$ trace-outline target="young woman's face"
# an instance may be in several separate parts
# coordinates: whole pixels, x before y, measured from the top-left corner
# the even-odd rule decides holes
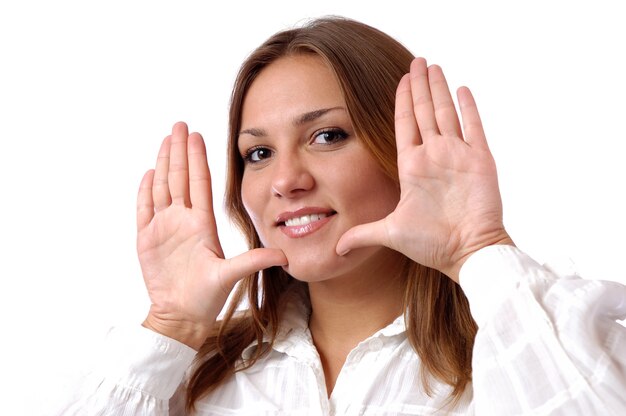
[[[246,96],[242,110],[242,126],[238,140],[238,147],[245,164],[242,182],[242,199],[264,246],[283,250],[289,262],[286,271],[299,280],[317,281],[357,272],[361,273],[377,269],[388,262],[397,262],[397,253],[381,247],[356,250],[341,258],[335,251],[338,240],[351,227],[383,218],[395,208],[399,199],[399,191],[395,183],[386,176],[354,132],[339,85],[331,71],[318,56],[298,55],[279,59],[264,69],[252,84]]]

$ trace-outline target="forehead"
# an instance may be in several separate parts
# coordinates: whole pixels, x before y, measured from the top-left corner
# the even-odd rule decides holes
[[[253,82],[245,96],[242,109],[242,128],[262,127],[256,125],[289,120],[302,114],[322,108],[345,107],[345,103],[340,86],[334,74],[324,61],[319,56],[299,54],[280,58],[264,68]]]

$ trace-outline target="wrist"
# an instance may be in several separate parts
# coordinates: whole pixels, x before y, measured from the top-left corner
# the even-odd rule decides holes
[[[459,282],[459,276],[461,268],[465,263],[473,254],[486,247],[497,245],[506,245],[515,246],[515,244],[508,234],[505,231],[502,235],[496,236],[488,240],[474,246],[469,249],[464,250],[464,253],[456,261],[452,263],[450,267],[445,270],[440,270],[458,284]]]
[[[210,330],[209,326],[207,325],[194,322],[181,320],[163,319],[149,314],[141,325],[146,328],[165,336],[171,338],[184,344],[197,351],[201,348],[209,334]]]

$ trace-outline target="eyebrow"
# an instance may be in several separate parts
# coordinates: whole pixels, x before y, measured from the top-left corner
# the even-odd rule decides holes
[[[320,109],[305,113],[299,116],[294,120],[293,124],[298,126],[312,122],[326,114],[332,111],[338,110],[342,110],[346,111],[344,107],[332,107],[330,108],[326,108]],[[245,134],[249,134],[256,137],[263,137],[268,135],[265,130],[257,128],[252,128],[248,129],[240,130],[239,135]]]

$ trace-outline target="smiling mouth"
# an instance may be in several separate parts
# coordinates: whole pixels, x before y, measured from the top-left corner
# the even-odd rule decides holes
[[[305,208],[292,212],[286,212],[279,215],[276,221],[276,226],[282,228],[290,228],[294,227],[299,228],[306,227],[310,227],[320,222],[324,223],[328,221],[329,217],[336,215],[337,211],[319,208],[308,207],[310,208]]]
[[[307,225],[313,222],[315,222],[336,214],[337,213],[333,211],[328,213],[320,213],[303,215],[301,216],[288,219],[278,224],[279,226],[283,225],[288,227],[297,226],[302,226]]]
[[[315,232],[325,226],[337,212],[333,211],[324,212],[316,211],[318,212],[307,213],[303,213],[300,215],[287,214],[282,218],[277,221],[277,226],[283,234],[290,238],[300,238],[305,237]]]

